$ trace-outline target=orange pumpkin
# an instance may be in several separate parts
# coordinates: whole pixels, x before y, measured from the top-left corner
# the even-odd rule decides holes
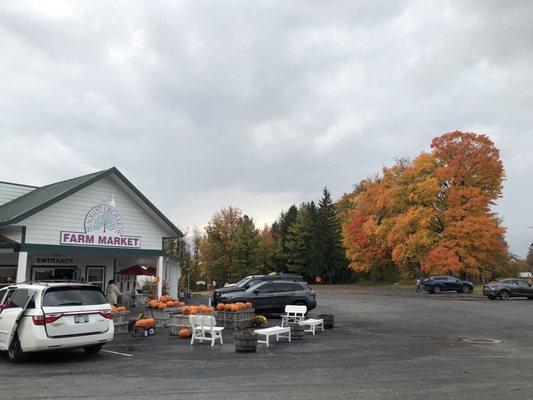
[[[189,310],[189,314],[193,315],[197,314],[197,308],[195,307],[191,307],[190,312]]]
[[[225,307],[226,306],[222,303],[218,303],[216,307],[216,310],[219,311],[224,311]]]
[[[244,308],[244,303],[240,302],[235,303],[237,306],[239,310],[243,310]]]
[[[165,303],[160,303],[158,307],[158,308],[162,310],[167,308],[167,304]]]
[[[235,312],[239,310],[239,308],[237,304],[232,304],[230,308],[230,311]]]
[[[231,311],[232,304],[225,304],[225,311]]]
[[[191,333],[189,329],[187,328],[183,328],[179,330],[178,335],[181,338],[187,338],[191,337]]]
[[[250,302],[246,302],[245,304],[244,302],[245,308],[246,309],[252,309],[253,307],[252,303]]]

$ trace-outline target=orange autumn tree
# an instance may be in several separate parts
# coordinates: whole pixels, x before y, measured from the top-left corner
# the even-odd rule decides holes
[[[400,210],[396,209],[396,198],[400,190],[398,180],[405,170],[408,163],[404,160],[400,160],[392,167],[384,168],[381,174],[373,178],[366,179],[359,183],[353,193],[344,195],[339,202],[343,224],[343,241],[348,259],[351,261],[350,267],[359,272],[369,272],[373,277],[382,278],[382,272],[391,265],[391,250],[387,243],[387,237],[395,218]]]
[[[422,272],[429,274],[453,273],[457,275],[492,278],[510,258],[504,238],[505,231],[491,207],[501,195],[504,172],[498,150],[487,136],[455,131],[433,139],[430,153],[423,153],[411,162],[402,161],[389,168],[385,168],[379,177],[361,182],[356,190],[342,199],[344,222],[343,226],[344,244],[353,269],[360,271],[368,271],[387,262],[393,264],[402,277],[411,277]]]

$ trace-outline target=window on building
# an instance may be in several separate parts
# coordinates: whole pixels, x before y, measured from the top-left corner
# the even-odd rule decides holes
[[[7,286],[16,282],[17,266],[9,265],[0,265],[0,287],[2,287]]]
[[[98,287],[103,291],[105,290],[105,273],[106,267],[102,266],[87,266],[86,273],[86,282]]]

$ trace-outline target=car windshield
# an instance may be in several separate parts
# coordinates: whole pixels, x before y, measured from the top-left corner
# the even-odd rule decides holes
[[[248,281],[252,279],[252,276],[248,276],[235,283],[235,285],[241,287],[245,285]]]
[[[246,290],[247,292],[251,292],[255,290],[267,281],[253,281],[248,284],[250,285],[247,285],[247,289]]]
[[[95,287],[85,286],[81,287],[63,287],[51,288],[46,291],[43,302],[43,306],[53,307],[56,306],[77,306],[106,304],[107,300],[99,289]]]

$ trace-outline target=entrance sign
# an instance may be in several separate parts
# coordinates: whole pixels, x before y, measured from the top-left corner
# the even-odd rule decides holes
[[[85,232],[79,232],[61,231],[60,236],[60,243],[70,245],[94,246],[105,247],[140,248],[141,244],[141,238],[137,236],[132,236],[122,235],[123,225],[121,217],[117,210],[113,207],[109,205],[98,205],[90,209],[84,220],[84,228]]]
[[[36,256],[34,265],[41,265],[64,266],[73,266],[75,265],[75,261],[73,257],[37,257]]]

